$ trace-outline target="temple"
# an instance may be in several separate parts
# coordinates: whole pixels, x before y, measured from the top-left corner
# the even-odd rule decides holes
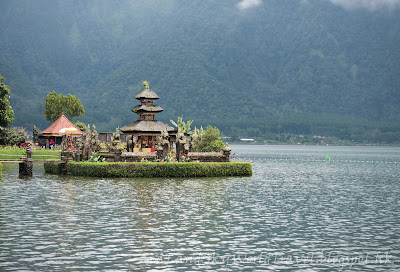
[[[34,130],[36,141],[34,142],[38,142],[39,146],[45,146],[46,144],[46,140],[53,140],[56,145],[60,145],[62,141],[62,136],[66,134],[64,133],[65,134],[60,133],[60,130],[70,128],[75,128],[76,130],[73,134],[74,137],[78,137],[83,135],[83,132],[80,130],[62,113],[62,115],[53,123],[47,128],[45,130],[38,132]]]
[[[144,89],[135,96],[135,99],[139,100],[141,104],[132,108],[132,112],[133,112],[139,115],[139,119],[121,128],[121,130],[127,137],[127,148],[129,152],[155,152],[156,137],[161,135],[162,131],[175,132],[175,129],[167,125],[160,121],[155,120],[155,115],[164,110],[159,106],[153,104],[159,97],[154,91],[150,90],[147,82],[143,82]]]

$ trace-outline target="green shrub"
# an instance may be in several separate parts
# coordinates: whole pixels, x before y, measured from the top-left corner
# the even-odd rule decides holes
[[[96,152],[92,154],[88,161],[89,162],[91,162],[102,163],[106,161],[106,159],[100,156],[99,153],[100,152]]]
[[[208,177],[231,176],[252,176],[252,167],[251,163],[245,162],[209,162],[187,163],[113,163],[107,163],[75,162],[68,162],[67,167],[67,174],[77,176],[108,177]]]
[[[85,123],[82,122],[78,120],[75,122],[73,122],[75,126],[76,127],[83,132],[87,131],[87,125],[86,127]]]
[[[55,174],[61,174],[61,169],[62,165],[61,163],[51,162],[45,162],[44,165],[44,169],[46,173]]]
[[[19,127],[13,127],[11,128],[3,129],[0,133],[0,144],[3,145],[19,145],[27,140],[28,136],[25,130],[25,128]]]
[[[224,145],[224,144],[220,136],[220,132],[218,128],[210,126],[208,126],[206,130],[199,129],[201,130],[197,131],[195,128],[195,132],[192,137],[193,138],[192,147],[194,151],[199,152],[217,152],[221,151],[221,150]]]

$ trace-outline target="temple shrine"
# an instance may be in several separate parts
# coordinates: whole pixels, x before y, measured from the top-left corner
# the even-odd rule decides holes
[[[46,146],[46,141],[53,141],[55,145],[61,145],[62,141],[62,137],[67,134],[66,133],[65,129],[69,130],[68,134],[72,141],[72,137],[79,137],[83,135],[83,132],[80,130],[62,113],[60,117],[46,129],[39,132],[34,130],[34,142],[37,142],[41,146]]]
[[[139,115],[139,119],[121,128],[121,130],[127,137],[127,147],[129,152],[155,152],[155,146],[157,142],[156,138],[164,131],[171,133],[176,132],[176,130],[160,121],[155,120],[155,116],[164,110],[159,106],[153,104],[159,97],[154,91],[150,90],[148,82],[143,82],[144,89],[135,96],[135,99],[140,100],[140,105],[133,107],[131,111]]]

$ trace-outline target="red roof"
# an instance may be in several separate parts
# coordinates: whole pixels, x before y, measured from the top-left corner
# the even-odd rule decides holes
[[[44,135],[61,136],[59,133],[60,130],[64,128],[70,128],[72,127],[77,129],[79,131],[73,133],[76,134],[83,135],[83,132],[76,127],[63,113],[55,122],[46,129],[40,132]]]

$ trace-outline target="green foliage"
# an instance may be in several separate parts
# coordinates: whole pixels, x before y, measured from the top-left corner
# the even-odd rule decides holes
[[[11,128],[4,129],[0,131],[0,145],[19,145],[27,140],[28,136],[25,130],[25,128],[13,127]]]
[[[163,162],[172,162],[174,159],[174,157],[172,153],[170,153],[162,160],[160,161]]]
[[[87,126],[82,122],[78,120],[75,122],[74,123],[74,124],[77,128],[83,132],[85,132],[87,130]]]
[[[176,128],[180,128],[181,132],[188,134],[192,132],[191,129],[191,125],[193,122],[193,120],[188,120],[187,122],[183,121],[183,116],[179,116],[177,122],[170,120],[171,124]]]
[[[11,106],[10,101],[11,90],[9,86],[8,86],[1,82],[5,79],[5,78],[0,75],[0,127],[8,127],[14,119],[13,116],[14,116],[14,112]]]
[[[89,162],[102,163],[106,161],[105,158],[101,157],[99,154],[99,152],[96,152],[92,154],[88,161]]]
[[[99,146],[100,146],[100,151],[108,151],[109,149],[107,145],[105,144],[107,143],[101,142]]]
[[[51,162],[45,162],[44,165],[44,169],[46,173],[53,174],[61,174],[62,170],[62,165],[61,163]]]
[[[84,116],[85,112],[83,105],[81,105],[81,101],[74,96],[75,95],[68,94],[68,96],[64,96],[63,94],[56,95],[58,94],[54,90],[48,94],[48,96],[44,98],[45,102],[43,106],[44,111],[43,113],[45,116],[46,120],[53,122],[60,117],[63,112],[66,117],[71,120],[75,117],[80,116]]]
[[[41,90],[76,90],[86,109],[84,123],[95,123],[99,130],[111,131],[115,126],[129,124],[133,118],[129,111],[135,104],[132,96],[140,91],[141,86],[134,86],[138,77],[150,80],[160,98],[157,102],[165,111],[156,116],[163,123],[182,115],[190,119],[196,118],[196,126],[210,124],[218,127],[225,136],[247,137],[251,138],[288,134],[329,135],[352,140],[394,141],[400,129],[394,117],[400,115],[400,78],[397,74],[399,70],[400,18],[396,12],[378,11],[348,11],[337,7],[330,1],[265,1],[258,8],[240,11],[235,8],[235,1],[208,0],[206,5],[200,5],[201,1],[192,1],[180,6],[174,0],[156,1],[91,1],[89,5],[84,2],[55,0],[53,6],[42,0],[29,5],[20,1],[7,1],[7,8],[0,8],[0,23],[4,39],[0,39],[0,70],[12,84],[12,105],[15,112],[16,125],[30,128],[34,123],[43,128],[48,124],[41,120],[42,112],[40,105],[47,93]],[[365,133],[379,129],[380,134]],[[15,16],[15,11],[19,12],[25,16]],[[294,120],[293,115],[301,117]]]
[[[46,120],[53,122],[54,121],[58,118],[59,118],[62,112],[63,112],[63,108],[61,104],[61,102],[55,91],[52,92],[51,91],[45,99],[44,97],[45,103],[43,107]]]
[[[149,163],[145,162],[139,163],[102,163],[102,164],[86,162],[68,162],[67,167],[67,172],[69,175],[80,176],[103,177],[177,177],[206,177],[229,176],[252,176],[252,167],[251,163],[245,162],[228,162],[210,163],[206,162],[202,163],[175,163],[157,162]]]
[[[224,144],[220,136],[220,132],[218,128],[210,126],[209,125],[205,131],[201,129],[192,136],[193,138],[193,151],[204,152],[216,152],[221,151],[221,150],[224,145]]]

